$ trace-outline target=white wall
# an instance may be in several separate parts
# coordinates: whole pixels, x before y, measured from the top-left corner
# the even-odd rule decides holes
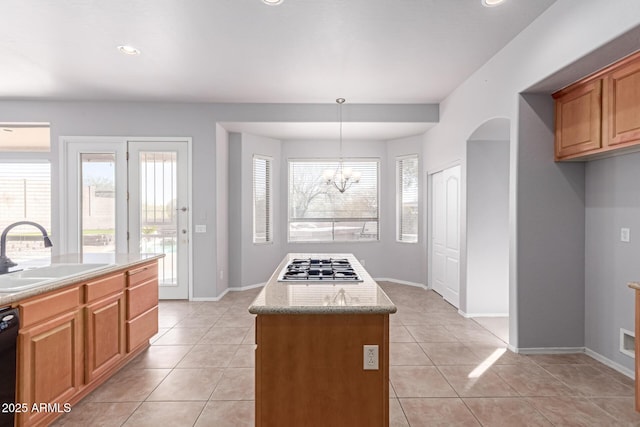
[[[559,0],[453,92],[440,106],[440,123],[426,133],[424,144],[426,170],[435,170],[455,161],[460,161],[463,168],[463,182],[466,182],[466,141],[474,130],[488,120],[498,117],[509,118],[514,125],[511,130],[510,166],[510,345],[517,347],[567,347],[584,345],[584,323],[574,324],[574,317],[580,315],[579,309],[562,332],[552,333],[547,340],[541,341],[540,337],[547,328],[539,325],[544,324],[566,325],[565,314],[570,310],[549,293],[549,288],[561,289],[574,300],[583,300],[584,296],[573,284],[567,288],[563,280],[567,274],[575,276],[574,281],[580,281],[580,265],[531,264],[533,261],[518,256],[518,251],[524,248],[531,253],[547,253],[554,249],[548,245],[553,242],[562,243],[561,238],[552,236],[557,230],[552,226],[556,217],[564,215],[560,206],[549,206],[544,217],[525,217],[517,198],[527,199],[529,190],[536,191],[536,180],[550,158],[530,159],[518,153],[521,142],[521,124],[518,118],[520,107],[519,93],[562,70],[589,53],[640,24],[640,2],[633,0],[618,0],[610,3],[597,0]],[[538,287],[539,279],[535,273],[542,270],[548,273],[545,278],[553,283],[548,287]],[[547,182],[553,188],[557,179],[565,191],[572,192],[563,183],[562,173]],[[518,171],[523,162],[529,162],[529,174],[523,175]],[[517,297],[524,288],[534,298],[529,300]],[[572,234],[562,233],[565,239],[580,240],[580,233]],[[462,190],[463,212],[466,212],[466,185]],[[466,228],[463,224],[461,238],[466,242]],[[576,81],[582,75],[564,74]],[[462,259],[462,271],[466,272],[466,259]],[[466,287],[466,277],[461,276],[461,286]],[[562,195],[557,192],[551,199]],[[523,264],[531,268],[520,269]],[[531,148],[537,142],[531,140]]]

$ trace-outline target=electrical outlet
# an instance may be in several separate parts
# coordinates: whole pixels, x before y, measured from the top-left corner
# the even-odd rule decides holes
[[[379,362],[378,357],[379,353],[379,349],[378,345],[363,345],[363,370],[379,370]]]
[[[621,228],[620,231],[620,240],[623,242],[630,242],[630,229],[628,228]]]
[[[198,233],[206,233],[206,225],[201,225],[199,224],[195,226],[195,232]]]

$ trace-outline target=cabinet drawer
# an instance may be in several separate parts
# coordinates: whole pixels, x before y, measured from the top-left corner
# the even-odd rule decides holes
[[[21,328],[27,327],[33,324],[54,316],[67,312],[76,310],[81,303],[81,294],[80,285],[53,292],[44,296],[39,296],[19,304],[19,311],[21,324]]]
[[[158,275],[158,271],[157,262],[153,262],[127,271],[127,286],[132,287],[136,286],[150,280],[157,280]]]
[[[123,289],[125,286],[125,279],[124,272],[119,272],[119,273],[102,278],[99,279],[86,284],[86,302],[91,302],[103,297],[111,294]]]
[[[127,306],[127,319],[130,320],[158,305],[158,284],[156,280],[150,280],[138,286],[126,289],[128,305]]]
[[[127,322],[127,351],[130,352],[140,345],[146,342],[154,335],[158,332],[158,307],[154,307],[136,318]]]

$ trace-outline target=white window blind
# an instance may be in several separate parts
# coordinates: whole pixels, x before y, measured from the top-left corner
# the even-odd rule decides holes
[[[49,162],[35,163],[16,163],[0,162],[0,232],[13,223],[19,221],[32,221],[42,225],[50,234],[51,230],[51,181],[50,166]],[[15,262],[21,262],[35,258],[40,258],[50,255],[51,249],[45,248],[42,236],[38,230],[31,226],[20,226],[12,229],[7,237],[7,254]],[[56,243],[54,235],[51,240]]]
[[[360,180],[341,194],[333,184],[327,184],[323,177],[325,170],[335,171],[339,165],[338,160],[289,160],[289,196],[288,200],[289,222],[288,233],[290,242],[362,241],[377,241],[379,237],[378,179],[379,161],[374,159],[344,159],[344,167],[360,174]]]
[[[272,216],[272,194],[271,169],[272,159],[264,156],[254,155],[253,160],[253,243],[268,243],[273,241],[272,231],[273,227]]]
[[[397,240],[403,242],[413,243],[418,242],[418,158],[417,155],[401,157],[396,159],[397,185]]]

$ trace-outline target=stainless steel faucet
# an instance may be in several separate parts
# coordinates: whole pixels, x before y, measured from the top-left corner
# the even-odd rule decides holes
[[[0,237],[0,274],[8,273],[9,268],[17,266],[17,264],[9,259],[6,255],[6,241],[8,233],[11,229],[17,226],[24,225],[31,225],[39,229],[43,235],[44,243],[44,247],[51,247],[53,246],[45,228],[39,224],[29,221],[20,221],[9,225],[5,229]]]

